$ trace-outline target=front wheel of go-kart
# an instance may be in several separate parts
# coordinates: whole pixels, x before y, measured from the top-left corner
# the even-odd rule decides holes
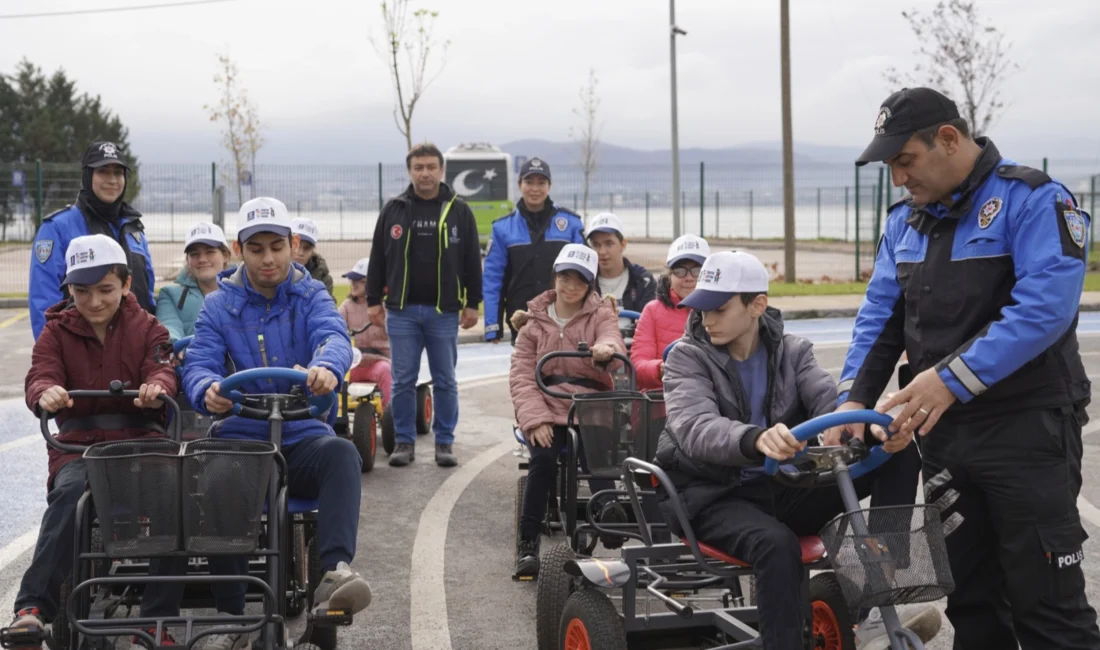
[[[573,593],[568,599],[563,611],[559,627],[560,649],[565,650],[627,650],[626,638],[621,616],[607,595],[592,589],[585,589]]]
[[[424,435],[430,432],[433,421],[434,413],[434,400],[430,385],[426,384],[417,387],[417,416],[416,427],[418,435]]]
[[[830,573],[821,573],[811,579],[809,585],[810,598],[812,605],[813,618],[811,626],[812,644],[806,647],[825,650],[855,650],[854,623],[842,589],[834,574]]]
[[[368,402],[361,402],[356,406],[352,422],[352,433],[351,438],[361,458],[362,464],[362,473],[369,473],[374,468],[377,444],[377,419],[375,413],[374,406]]]
[[[396,442],[396,437],[394,424],[392,414],[391,406],[386,407],[383,412],[381,420],[381,435],[383,448],[387,455],[391,455],[394,450]]]
[[[574,579],[564,571],[564,564],[577,558],[569,545],[563,543],[552,546],[542,554],[536,590],[536,629],[538,650],[558,650],[560,646],[559,626],[567,601],[574,590]]]

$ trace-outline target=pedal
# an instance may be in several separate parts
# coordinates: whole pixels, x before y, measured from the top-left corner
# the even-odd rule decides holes
[[[326,603],[321,603],[314,608],[310,615],[310,622],[317,627],[337,627],[350,626],[353,620],[353,616],[350,610],[338,609],[329,609]]]
[[[50,636],[45,629],[34,626],[27,626],[29,627],[7,628],[0,629],[0,647],[13,650],[39,650],[42,644]]]
[[[515,573],[512,576],[512,580],[518,582],[531,582],[537,580],[537,576],[525,575],[519,575]]]

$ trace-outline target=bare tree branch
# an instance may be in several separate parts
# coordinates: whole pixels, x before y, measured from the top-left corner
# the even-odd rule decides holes
[[[371,43],[387,65],[397,96],[397,103],[394,113],[398,131],[406,140],[407,148],[412,149],[412,120],[416,106],[426,89],[441,73],[445,64],[449,41],[444,42],[438,70],[428,77],[429,62],[437,43],[433,36],[438,12],[419,8],[412,12],[413,32],[409,32],[409,0],[386,0],[380,4],[383,20],[384,38],[370,37]],[[405,49],[406,59],[403,66],[399,54]]]
[[[956,100],[973,133],[977,137],[988,131],[1006,107],[1000,91],[1003,82],[1020,67],[1009,58],[1012,47],[998,27],[982,19],[974,1],[948,0],[939,2],[929,16],[914,10],[901,12],[920,45],[915,53],[924,62],[915,64],[911,71],[901,71],[892,67],[885,71],[884,78],[892,89],[908,86],[924,85],[937,89]]]
[[[574,140],[578,146],[579,162],[581,166],[583,175],[583,200],[581,214],[586,217],[589,196],[590,182],[597,165],[597,153],[600,142],[599,137],[600,128],[597,124],[597,118],[600,99],[597,93],[598,80],[593,69],[590,69],[587,82],[579,91],[580,105],[571,111],[582,120],[578,131],[570,130],[570,138]]]
[[[239,82],[237,67],[228,55],[218,55],[218,70],[212,80],[219,86],[219,102],[214,106],[204,105],[204,110],[209,111],[210,121],[223,123],[224,127],[222,142],[223,146],[232,158],[232,177],[226,174],[227,184],[237,185],[238,204],[243,203],[243,194],[241,184],[241,174],[247,167],[246,153],[252,151],[252,158],[262,144],[262,139],[259,135],[259,127],[258,118]],[[254,133],[248,132],[251,123]],[[255,150],[249,150],[251,145],[255,145]]]

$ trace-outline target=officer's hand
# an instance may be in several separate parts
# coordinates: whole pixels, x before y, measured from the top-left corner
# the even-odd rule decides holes
[[[535,445],[546,448],[550,447],[553,441],[553,430],[550,424],[544,423],[539,425],[525,435],[529,445]]]
[[[524,310],[518,310],[511,316],[510,322],[513,328],[518,331],[525,325],[528,320],[528,313]]]
[[[232,409],[233,404],[230,400],[220,396],[220,383],[215,381],[207,390],[205,394],[205,400],[206,410],[210,413],[216,415],[226,413]]]
[[[44,411],[50,413],[54,413],[65,408],[71,408],[73,405],[73,400],[69,397],[67,392],[63,387],[55,385],[49,388],[43,393],[38,402],[39,407]]]
[[[807,443],[797,441],[787,426],[780,423],[765,431],[757,438],[755,446],[758,451],[770,458],[781,461],[794,457],[797,452],[805,448]]]
[[[475,326],[479,319],[479,314],[477,309],[467,308],[463,310],[461,317],[461,329],[469,329]]]
[[[151,382],[150,384],[142,384],[139,388],[139,396],[133,400],[136,407],[147,409],[162,408],[164,403],[157,397],[165,393],[164,387]]]
[[[385,321],[385,310],[383,305],[374,305],[368,307],[368,316],[372,325],[379,327],[384,327]]]
[[[946,386],[934,368],[929,368],[914,377],[910,384],[877,406],[875,410],[884,413],[904,404],[904,409],[896,416],[889,428],[895,435],[899,433],[911,435],[915,431],[924,436],[930,432],[943,414],[958,399]]]
[[[845,438],[857,438],[865,442],[865,423],[855,423],[853,424],[842,425],[828,429],[823,433],[822,444],[825,446],[837,446],[846,444]],[[852,401],[843,402],[834,412],[840,412],[856,410],[862,410],[866,408],[864,404]]]
[[[332,371],[326,368],[319,366],[314,366],[306,371],[307,373],[306,385],[311,393],[316,396],[320,396],[325,395],[334,391],[339,382],[338,379]],[[305,370],[298,365],[295,369]]]

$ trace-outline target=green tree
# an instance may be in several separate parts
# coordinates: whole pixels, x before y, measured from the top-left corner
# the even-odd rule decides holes
[[[22,200],[22,191],[11,187],[10,171],[21,168],[26,174],[28,184],[33,183],[34,161],[41,161],[45,164],[69,164],[56,172],[69,174],[73,181],[63,186],[70,189],[79,182],[79,162],[86,148],[96,140],[112,141],[121,148],[123,157],[130,169],[125,200],[132,202],[140,192],[139,164],[129,145],[129,132],[118,116],[104,106],[100,97],[78,91],[75,81],[69,79],[62,68],[49,75],[25,58],[11,75],[0,74],[0,162],[7,178],[0,177],[0,186],[7,189],[0,193],[0,217],[5,225],[11,220],[16,204]],[[46,191],[44,198],[43,212],[47,213],[73,201],[75,196],[68,193]]]

